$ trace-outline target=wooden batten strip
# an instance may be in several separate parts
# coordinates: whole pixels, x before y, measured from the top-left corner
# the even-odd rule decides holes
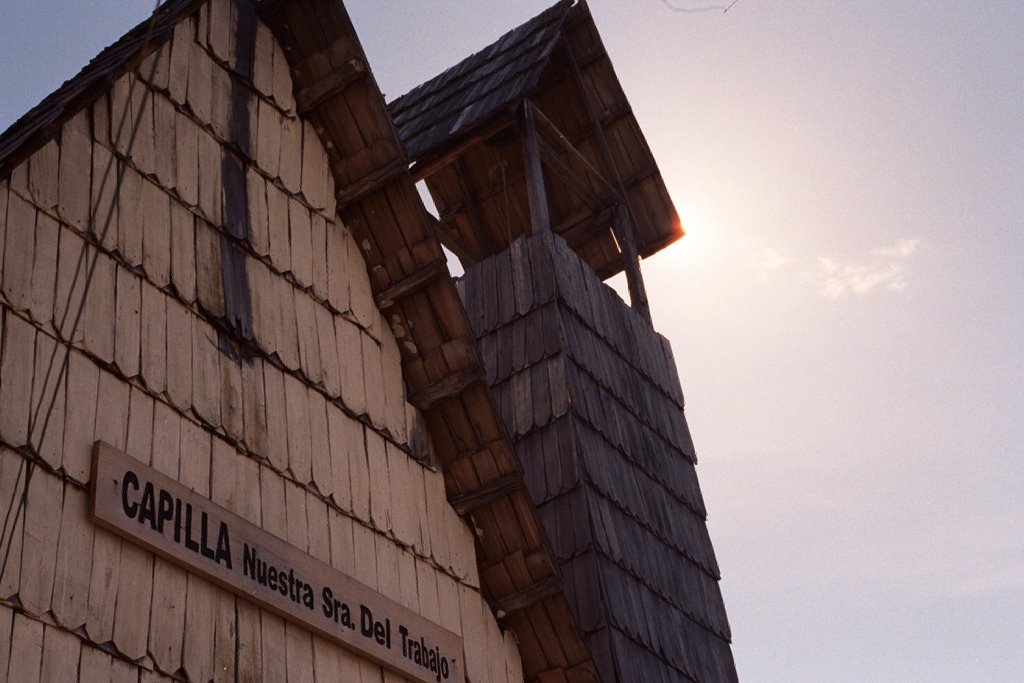
[[[438,380],[410,392],[408,399],[409,403],[421,410],[427,410],[441,400],[459,395],[468,387],[475,382],[484,380],[485,374],[482,364],[474,364],[453,371]]]
[[[459,515],[463,516],[516,490],[523,487],[522,473],[516,472],[498,478],[488,482],[476,490],[457,495],[448,500]]]
[[[490,138],[516,123],[515,117],[506,112],[493,122],[483,124],[467,134],[462,140],[430,157],[421,160],[412,166],[410,170],[413,180],[418,182],[432,175],[457,159],[468,149]]]
[[[449,275],[446,262],[438,259],[406,276],[379,292],[375,297],[375,303],[381,311],[391,308],[400,300],[420,290],[438,278]]]
[[[408,168],[404,159],[398,158],[365,175],[358,181],[337,191],[336,198],[339,210],[359,201],[368,195],[383,188],[390,183],[408,173]]]
[[[559,594],[563,588],[563,581],[558,574],[553,574],[507,596],[496,600],[491,603],[492,609],[498,619],[527,608],[539,602]]]
[[[318,107],[334,96],[338,94],[368,72],[365,65],[359,58],[352,58],[331,71],[314,83],[303,88],[295,94],[297,113],[304,114]]]

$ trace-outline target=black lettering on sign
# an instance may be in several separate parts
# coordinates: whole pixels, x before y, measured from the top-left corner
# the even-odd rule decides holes
[[[396,602],[201,496],[176,481],[103,443],[95,444],[90,495],[90,520],[228,590],[411,680],[426,683],[464,683],[462,638]]]

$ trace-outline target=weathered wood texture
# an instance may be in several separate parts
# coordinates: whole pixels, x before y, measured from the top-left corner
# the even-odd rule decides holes
[[[443,225],[442,239],[467,267],[505,248],[518,237],[538,230],[547,212],[551,226],[603,279],[631,266],[629,240],[607,209],[617,202],[628,204],[636,254],[646,258],[683,235],[677,214],[651,152],[625,98],[586,3],[560,2],[431,80],[420,85],[389,104],[396,126],[413,162],[415,176],[425,179]],[[542,207],[529,200],[536,192],[526,192],[533,176],[520,151],[527,136],[526,126],[516,123],[516,114],[526,101],[537,107],[540,156],[546,167],[546,201]],[[643,296],[636,296],[637,306],[643,310]],[[630,280],[638,280],[635,267]]]
[[[483,369],[455,288],[449,279],[422,276],[443,256],[409,174],[394,170],[405,164],[404,150],[369,71],[320,98],[307,115],[327,150],[335,186],[349,189],[339,196],[339,214],[352,232],[364,258],[373,290],[382,305],[390,305],[386,320],[397,341],[411,402],[423,410],[450,497],[466,495],[493,481],[522,472],[482,378]],[[477,529],[477,554],[482,567],[482,590],[491,602],[518,595],[544,580],[559,576],[536,513],[522,489],[511,489],[473,511],[470,522]],[[366,61],[349,20],[340,2],[323,1],[268,6],[263,16],[288,55],[299,91],[314,87],[351,60]],[[582,681],[598,678],[561,592],[543,593],[508,619],[522,642],[538,643],[536,647],[523,647],[524,671],[530,679],[554,671],[575,671]],[[372,504],[374,469],[370,470],[371,516],[377,517]],[[474,678],[474,659],[467,659],[467,673]],[[467,655],[475,649],[467,642]]]
[[[95,439],[104,439],[288,542],[460,633],[484,634],[470,676],[486,680],[495,661],[516,682],[520,656],[511,633],[501,634],[484,598],[511,594],[536,580],[532,574],[482,590],[472,531],[446,501],[445,475],[458,493],[518,470],[482,381],[440,397],[431,423],[406,401],[406,387],[423,387],[481,365],[451,282],[433,269],[442,252],[427,232],[405,251],[382,250],[389,267],[413,279],[368,274],[366,230],[385,242],[403,238],[397,221],[351,229],[336,217],[335,180],[327,164],[350,167],[344,188],[365,172],[357,149],[330,157],[313,122],[298,118],[290,67],[282,47],[245,1],[177,2],[163,4],[153,45],[136,29],[0,140],[0,468],[0,517],[9,520],[0,552],[13,558],[0,573],[0,610],[17,611],[19,643],[42,634],[44,668],[51,651],[46,635],[50,627],[81,642],[81,668],[104,680],[139,674],[136,659],[159,672],[142,678],[302,680],[314,661],[340,669],[342,679],[381,680],[382,671],[86,522],[84,488],[89,479],[88,453]],[[501,529],[491,511],[477,527],[487,530],[492,558],[520,549],[531,557],[544,546],[537,517],[523,493],[501,501],[511,530]],[[443,437],[448,458],[477,443],[458,474],[444,475],[423,465],[434,446],[425,426],[445,425],[450,416],[460,432]],[[423,216],[419,201],[386,185],[366,195],[351,210],[377,215],[380,201]],[[18,660],[18,681],[35,676],[30,657]],[[373,297],[383,292],[393,305],[385,322]],[[550,576],[553,562],[535,562],[536,577]],[[366,112],[358,112],[359,125],[379,123]],[[420,285],[440,291],[427,301]],[[485,410],[477,435],[475,412]],[[286,667],[289,655],[305,665]]]
[[[730,632],[718,583],[720,575],[705,523],[706,513],[695,471],[696,458],[684,415],[684,403],[670,347],[638,311],[626,306],[558,236],[538,235],[516,241],[511,249],[469,268],[459,287],[487,366],[488,380],[522,462],[528,491],[536,502],[562,568],[573,611],[600,668],[615,672],[616,680],[736,680],[730,645]]]

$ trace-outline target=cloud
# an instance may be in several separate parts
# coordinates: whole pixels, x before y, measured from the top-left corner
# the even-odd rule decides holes
[[[764,247],[753,261],[754,269],[763,272],[767,272],[777,270],[785,266],[791,262],[792,258],[779,248]]]
[[[904,258],[914,254],[919,243],[918,239],[903,238],[893,245],[885,247],[876,248],[871,251],[871,255],[882,258]]]
[[[804,273],[805,278],[813,284],[820,295],[829,299],[837,299],[846,294],[865,294],[878,289],[893,291],[903,291],[908,285],[904,262],[914,254],[919,243],[918,239],[904,238],[891,245],[872,249],[869,253],[869,258],[860,263],[843,263],[828,257],[820,257],[815,267]]]

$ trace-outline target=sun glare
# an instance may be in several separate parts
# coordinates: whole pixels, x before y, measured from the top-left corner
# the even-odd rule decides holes
[[[712,216],[707,212],[696,202],[692,201],[677,203],[682,226],[685,233],[684,237],[667,251],[681,265],[706,265],[714,259],[717,250],[716,227]]]

